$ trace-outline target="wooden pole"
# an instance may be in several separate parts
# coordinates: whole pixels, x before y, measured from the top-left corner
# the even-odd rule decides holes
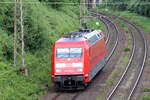
[[[14,13],[14,65],[16,68],[16,59],[17,47],[16,43],[17,35],[17,0],[15,0],[15,4]]]
[[[20,71],[24,71],[26,76],[29,76],[30,72],[28,67],[25,66],[25,62],[24,53],[24,29],[23,16],[23,4],[22,0],[20,0],[20,5],[21,19],[21,26],[22,40],[22,66],[20,70]]]
[[[81,23],[82,19],[81,21],[82,15],[82,0],[80,0],[80,30],[82,27],[82,21]]]
[[[22,40],[22,67],[25,67],[25,63],[24,54],[24,31],[23,18],[23,5],[22,0],[20,0],[20,5],[21,19],[21,26]]]

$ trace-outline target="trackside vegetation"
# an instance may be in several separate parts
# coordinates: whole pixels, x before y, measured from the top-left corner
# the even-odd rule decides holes
[[[122,6],[120,6],[120,5],[112,7],[113,6],[106,7],[106,5],[101,5],[96,9],[95,10],[99,9],[98,10],[98,11],[105,12],[109,14],[120,16],[125,18],[131,21],[135,24],[142,28],[143,30],[148,32],[150,35],[150,30],[149,25],[150,27],[150,21],[148,15],[149,17],[149,13],[148,13],[150,10],[147,11],[148,8],[149,10],[149,7],[146,6],[149,6],[150,5],[145,6],[145,7],[143,5],[142,7],[144,7],[143,10],[141,7],[140,9],[141,6],[138,6],[137,8],[137,6],[133,4],[133,6],[135,6],[137,9],[138,7],[137,11],[129,9],[117,8]],[[148,95],[144,95],[142,98],[142,100],[150,100],[150,95],[149,90],[148,88],[144,88],[144,93],[146,90],[147,94]],[[126,46],[124,50],[126,51],[130,51],[131,50],[127,47]],[[142,11],[138,11],[139,9]],[[140,5],[139,3],[138,5]],[[134,7],[132,8],[133,9]]]
[[[102,1],[106,3],[108,7],[110,7],[115,10],[119,10],[122,11],[127,10],[131,12],[136,13],[140,15],[150,17],[150,8],[149,4],[150,0],[104,0]],[[106,5],[105,6],[106,8]]]
[[[90,20],[86,22],[88,22],[87,25],[89,28],[94,29],[100,29],[106,36],[106,32],[105,25],[97,18],[93,18]]]
[[[137,25],[138,25],[146,31],[150,33],[150,27],[149,29],[150,23],[149,17],[139,15],[139,14],[134,13],[130,11],[122,11],[118,10],[120,11],[116,10],[112,10],[111,8],[107,8],[107,10],[106,12],[106,8],[103,7],[105,6],[99,6],[99,11],[101,11],[105,12],[119,16],[125,17],[126,18],[133,22]]]
[[[51,50],[53,43],[65,33],[71,32],[79,29],[79,6],[77,5],[69,5],[65,6],[63,5],[58,8],[53,7],[49,4],[43,3],[37,0],[32,0],[32,2],[37,2],[35,3],[28,3],[28,0],[23,0],[24,15],[25,45],[25,65],[30,68],[30,76],[26,77],[24,74],[18,73],[18,70],[21,66],[21,44],[20,21],[20,12],[18,8],[18,14],[17,19],[18,17],[18,21],[17,27],[18,25],[17,46],[17,66],[15,69],[13,66],[13,47],[14,19],[14,3],[0,3],[0,59],[0,99],[3,100],[39,100],[39,97],[46,92],[44,88],[41,87],[41,84],[49,84],[49,88],[50,87],[52,86],[50,76],[50,66]],[[9,0],[1,0],[1,2],[9,2]],[[19,7],[19,2],[18,5]]]
[[[30,76],[26,77],[23,73],[19,73],[18,70],[22,65],[21,58],[21,43],[20,20],[20,16],[19,3],[18,1],[17,19],[18,17],[17,24],[18,28],[17,29],[17,66],[15,67],[13,66],[14,32],[14,3],[6,3],[11,1],[9,0],[1,0],[0,5],[0,100],[39,100],[40,96],[46,93],[46,89],[40,85],[44,84],[48,84],[49,88],[53,87],[50,77],[51,71],[50,72],[51,62],[51,49],[55,41],[61,37],[65,33],[73,32],[74,31],[79,30],[80,26],[79,18],[80,12],[79,5],[75,5],[55,4],[49,2],[57,2],[78,3],[78,0],[32,0],[30,3],[29,0],[23,0],[23,5],[24,13],[23,11],[24,19],[24,31],[25,37],[24,35],[25,47],[25,64],[30,70]],[[104,28],[101,30],[105,30],[103,24],[99,21],[99,26],[95,25],[96,19],[93,24],[91,19],[88,24],[89,27],[94,26],[91,28]]]

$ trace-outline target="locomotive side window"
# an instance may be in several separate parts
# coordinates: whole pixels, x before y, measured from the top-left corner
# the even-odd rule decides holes
[[[102,38],[102,35],[98,33],[97,36],[98,38]]]
[[[56,51],[56,58],[61,58],[74,57],[82,57],[82,48],[57,48]]]

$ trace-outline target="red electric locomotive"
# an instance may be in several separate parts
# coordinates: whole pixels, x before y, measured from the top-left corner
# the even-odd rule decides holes
[[[81,89],[86,87],[87,85],[95,76],[104,66],[106,62],[105,60],[106,58],[106,47],[104,38],[104,34],[100,31],[102,30],[96,30],[92,31],[83,31],[75,32],[68,34],[67,35],[67,36],[60,39],[56,41],[52,49],[52,53],[51,66],[52,76],[51,74],[52,81],[55,85],[57,87],[60,89]]]

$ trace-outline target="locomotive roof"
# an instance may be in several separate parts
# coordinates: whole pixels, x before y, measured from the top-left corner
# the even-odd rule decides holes
[[[91,32],[75,32],[69,33],[66,35],[70,34],[69,35],[68,37],[64,37],[60,39],[57,41],[55,42],[81,42],[87,40],[88,40],[91,45],[95,43],[96,41],[101,39],[102,38],[104,37],[100,34],[101,32],[101,30],[95,30]]]
[[[80,41],[84,41],[85,39],[81,37],[68,38],[64,38],[66,37],[60,39],[56,42],[69,42],[67,41],[71,42]]]

